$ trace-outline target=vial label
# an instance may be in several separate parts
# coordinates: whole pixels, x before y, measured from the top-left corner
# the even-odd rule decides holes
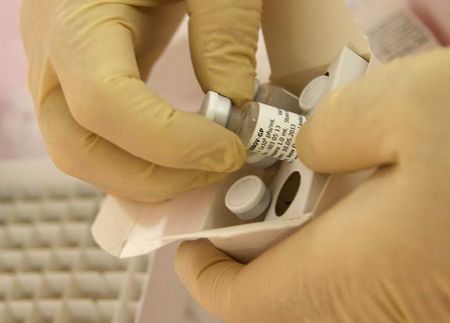
[[[247,146],[247,150],[269,156],[281,160],[292,162],[298,157],[295,147],[295,140],[299,130],[307,119],[303,116],[261,103],[260,105],[259,115],[254,132],[251,137]]]
[[[371,49],[377,58],[384,63],[400,57],[430,49],[438,46],[438,42],[434,36],[418,18],[411,12],[403,8],[396,11],[382,20],[375,26],[368,31],[367,35],[370,40]]]

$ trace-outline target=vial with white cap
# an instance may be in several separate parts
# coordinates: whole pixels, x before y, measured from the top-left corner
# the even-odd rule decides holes
[[[326,75],[321,75],[315,78],[309,82],[303,90],[299,98],[299,104],[301,109],[306,113],[310,113],[318,104],[322,98],[326,93],[329,80],[329,76],[325,74]]]
[[[256,153],[249,151],[247,153],[246,163],[255,169],[266,169],[276,164],[280,160],[273,158],[274,157],[264,155],[259,153]]]
[[[298,132],[306,120],[304,116],[258,102],[246,102],[239,108],[233,106],[230,99],[222,96],[215,92],[209,91],[206,96],[202,104],[200,113],[209,119],[225,127],[238,135],[246,147],[249,152],[270,156],[276,159],[291,162],[298,158],[295,147],[295,139]]]
[[[313,110],[327,94],[339,87],[347,85],[361,78],[366,73],[368,66],[368,62],[362,57],[347,47],[344,47],[340,53],[328,68],[325,74],[317,76],[307,84],[300,95],[298,103],[303,112],[309,116],[312,114]]]
[[[297,113],[299,112],[298,97],[280,87],[270,83],[260,84],[258,80],[255,78],[254,89],[255,96],[253,101],[262,103],[276,107],[281,107],[285,110]],[[280,160],[258,153],[248,151],[246,161],[247,164],[256,169],[267,169],[275,164]]]
[[[270,203],[270,193],[262,180],[258,176],[250,175],[242,178],[235,182],[228,190],[225,197],[225,204],[228,209],[238,217],[244,221],[248,221],[256,218],[263,214],[267,209]]]

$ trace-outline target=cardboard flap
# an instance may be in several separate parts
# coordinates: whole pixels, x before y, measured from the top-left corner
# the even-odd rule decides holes
[[[172,241],[160,238],[164,237],[199,231],[203,226],[208,210],[209,202],[217,189],[216,185],[183,194],[176,198],[165,202],[153,203],[132,201],[112,196],[107,197],[91,229],[92,234],[95,240],[104,250],[113,255],[121,257],[135,256],[148,253]]]
[[[238,260],[243,262],[247,262],[259,255],[265,250],[290,234],[290,233],[304,224],[311,218],[312,214],[308,213],[294,218],[281,218],[277,220],[266,222],[259,222],[201,231],[177,235],[161,237],[160,239],[131,239],[124,250],[129,249],[133,254],[139,248],[148,252],[149,248],[155,250],[165,245],[176,241],[185,240],[195,240],[204,238],[208,239],[218,248],[228,253]],[[130,252],[123,252],[123,257],[131,256]]]
[[[311,214],[306,214],[293,218],[287,218],[266,222],[255,223],[246,225],[234,230],[228,230],[222,234],[218,232],[205,232],[205,237],[209,239],[216,247],[227,252],[240,262],[246,263],[253,259],[272,246],[287,236],[307,222],[311,218]]]

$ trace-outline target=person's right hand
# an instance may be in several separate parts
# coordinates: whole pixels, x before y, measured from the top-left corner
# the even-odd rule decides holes
[[[194,298],[213,314],[227,322],[296,322],[332,323],[341,322],[450,322],[450,259],[449,255],[450,235],[450,47],[396,60],[369,73],[361,80],[335,90],[322,101],[300,131],[296,143],[300,158],[313,170],[324,173],[337,174],[377,168],[373,175],[348,195],[300,229],[247,264],[239,263],[206,241],[201,240],[182,244],[177,253],[175,264],[176,271],[184,285]]]
[[[23,39],[30,67],[30,86],[41,130],[54,163],[65,172],[94,184],[111,193],[133,199],[156,201],[170,198],[181,192],[219,180],[226,174],[240,168],[245,158],[244,147],[236,135],[196,114],[177,111],[149,88],[143,80],[175,31],[186,8],[168,1],[132,0],[24,0],[21,19]],[[262,4],[260,0],[187,0],[187,9],[190,19],[190,39],[192,58],[197,77],[203,89],[216,91],[232,99],[235,104],[251,99],[255,74],[255,55]]]

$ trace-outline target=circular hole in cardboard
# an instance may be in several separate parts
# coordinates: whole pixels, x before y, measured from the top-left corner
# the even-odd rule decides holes
[[[294,200],[297,194],[301,184],[301,176],[299,172],[294,172],[288,177],[286,181],[283,185],[278,195],[275,206],[275,212],[276,216],[280,217],[284,215]]]

